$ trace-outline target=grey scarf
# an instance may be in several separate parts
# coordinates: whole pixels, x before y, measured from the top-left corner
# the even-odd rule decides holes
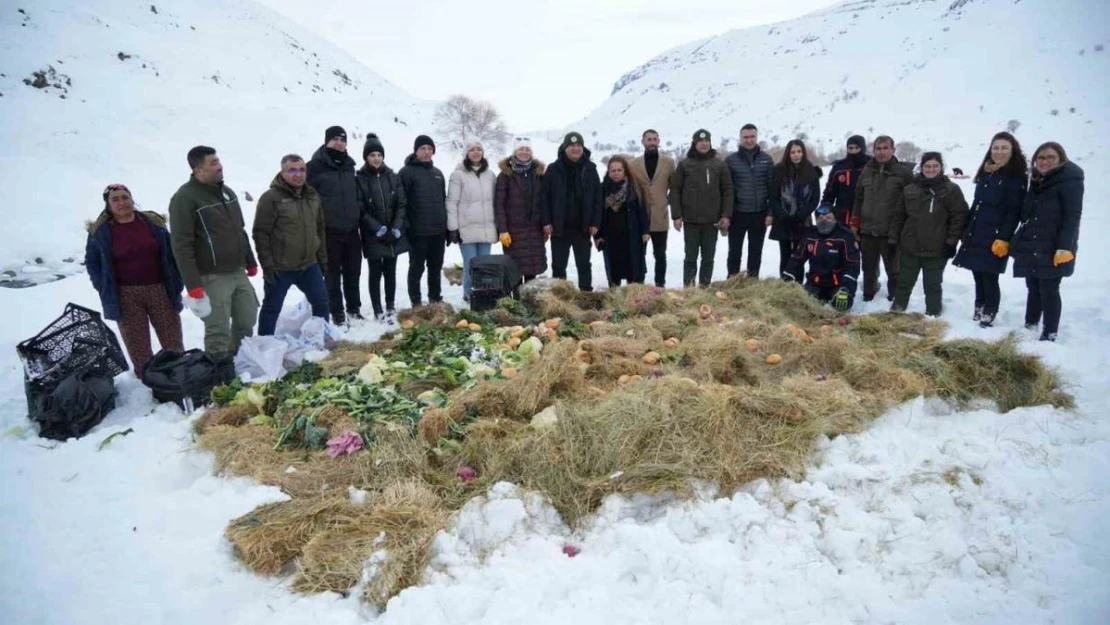
[[[515,173],[522,174],[532,170],[534,164],[532,160],[524,162],[519,160],[515,155],[512,155],[509,162],[512,169]]]

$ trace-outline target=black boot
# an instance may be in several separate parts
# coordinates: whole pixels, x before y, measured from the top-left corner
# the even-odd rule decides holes
[[[983,307],[976,307],[974,311],[973,317],[973,321],[981,321],[983,318]]]

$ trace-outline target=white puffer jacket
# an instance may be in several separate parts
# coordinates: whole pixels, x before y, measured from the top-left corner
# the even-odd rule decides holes
[[[458,230],[463,243],[495,243],[498,239],[495,217],[494,204],[496,174],[487,166],[478,174],[464,166],[461,162],[450,176],[447,199],[447,218],[449,230]]]

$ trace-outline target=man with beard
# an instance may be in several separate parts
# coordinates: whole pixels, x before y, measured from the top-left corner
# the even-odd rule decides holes
[[[659,153],[660,137],[657,131],[648,128],[642,135],[643,155],[632,160],[630,164],[633,176],[648,182],[649,197],[647,198],[650,227],[650,234],[654,259],[654,284],[661,288],[665,286],[667,237],[670,224],[668,216],[668,193],[670,177],[675,167],[674,158]]]
[[[307,165],[307,182],[319,195],[326,227],[326,254],[327,260],[326,281],[332,322],[338,325],[344,324],[347,319],[363,320],[359,288],[362,260],[361,239],[359,233],[360,211],[355,174],[355,161],[347,154],[347,135],[342,127],[332,126],[325,131],[325,143],[315,153]]]
[[[546,201],[543,210],[543,226],[545,235],[551,237],[553,278],[565,280],[570,253],[574,253],[579,289],[585,292],[592,291],[591,237],[597,234],[602,219],[602,201],[601,182],[590,151],[584,147],[581,133],[569,132],[558,150],[558,159],[546,169],[542,188]]]
[[[871,158],[866,152],[866,141],[861,135],[853,135],[847,141],[847,156],[833,164],[826,186],[821,199],[821,205],[830,208],[836,218],[841,224],[850,225],[854,203],[856,186],[863,168]]]
[[[849,224],[859,238],[862,256],[864,282],[863,287],[863,298],[865,302],[873,300],[879,289],[879,264],[880,258],[887,276],[887,299],[893,301],[899,267],[897,251],[888,242],[892,220],[902,198],[903,188],[913,180],[913,169],[911,165],[900,163],[894,154],[895,141],[886,135],[877,137],[873,144],[873,158],[863,167],[855,193],[854,206]]]
[[[836,218],[828,206],[819,206],[815,213],[817,217],[816,226],[808,228],[800,243],[796,246],[782,278],[787,281],[796,282],[802,278],[805,264],[809,262],[809,271],[804,276],[804,289],[819,300],[828,303],[841,312],[850,310],[854,302],[860,269],[860,251],[853,232]]]

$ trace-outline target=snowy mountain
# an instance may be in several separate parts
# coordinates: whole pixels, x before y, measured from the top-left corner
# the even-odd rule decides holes
[[[128,183],[143,208],[164,211],[173,192],[189,175],[184,154],[195,144],[213,145],[221,155],[230,187],[257,197],[268,185],[283,154],[296,151],[307,158],[322,142],[325,127],[342,124],[352,136],[351,147],[360,157],[361,139],[368,130],[378,132],[387,147],[387,162],[399,166],[415,134],[425,131],[432,104],[412,98],[331,44],[251,0],[169,3],[108,0],[38,0],[20,5],[6,3],[0,13],[0,169],[8,215],[0,257],[0,270],[39,256],[48,264],[84,249],[83,221],[96,215],[103,206],[100,195],[107,182]]]
[[[959,157],[965,169],[976,166],[992,133],[1012,125],[1029,150],[1044,140],[1060,140],[1076,161],[1091,155],[1110,129],[1110,91],[1102,85],[1110,70],[1110,3],[1094,0],[849,0],[832,8],[778,24],[734,31],[672,49],[617,79],[610,98],[574,127],[599,142],[625,147],[631,138],[636,146],[643,128],[657,127],[674,148],[688,142],[693,131],[704,126],[735,149],[740,126],[751,121],[760,127],[762,139],[779,144],[801,135],[833,152],[852,134],[886,134]]]

